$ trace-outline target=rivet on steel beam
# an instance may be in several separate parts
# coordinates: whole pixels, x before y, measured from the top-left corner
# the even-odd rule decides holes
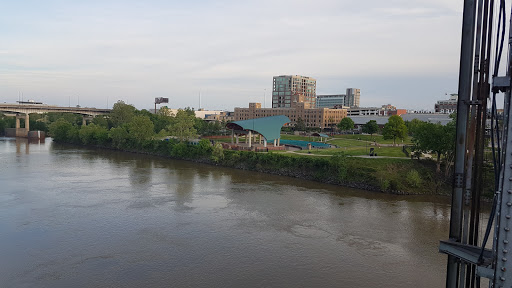
[[[502,281],[503,281],[507,280],[503,277],[500,277],[501,282]]]
[[[505,244],[508,244],[510,242],[507,240],[503,240],[504,245]]]
[[[511,230],[507,227],[506,227],[503,229],[507,232]]]
[[[508,194],[512,194],[512,190],[508,190]]]
[[[507,258],[503,257],[502,260],[504,262],[508,261],[507,260]]]
[[[512,206],[512,202],[507,202],[507,204],[506,202],[507,206],[511,207]]]
[[[509,215],[504,216],[508,219],[510,219],[512,217]]]
[[[508,251],[507,249],[503,249],[503,253],[505,254],[509,252]]]
[[[507,268],[503,267],[502,266],[501,271],[505,272],[507,270],[505,269]]]

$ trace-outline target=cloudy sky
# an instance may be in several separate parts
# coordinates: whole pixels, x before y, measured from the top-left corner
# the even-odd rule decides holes
[[[176,1],[91,0],[87,1],[14,1],[0,0],[0,102],[14,103],[22,92],[24,100],[33,99],[49,104],[106,107],[118,100],[133,104],[140,109],[153,107],[154,97],[169,97],[171,108],[198,107],[200,93],[202,108],[231,110],[235,107],[247,107],[249,102],[264,102],[269,107],[271,99],[272,75],[295,74],[317,78],[317,94],[344,93],[348,87],[361,88],[361,106],[378,106],[389,103],[401,108],[418,109],[432,109],[437,100],[446,98],[445,93],[457,93],[457,88],[463,0],[316,0],[202,1],[198,0]]]

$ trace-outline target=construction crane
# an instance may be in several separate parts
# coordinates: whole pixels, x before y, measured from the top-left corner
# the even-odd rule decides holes
[[[479,287],[482,281],[489,281],[489,287],[512,287],[512,223],[512,121],[511,88],[512,34],[509,30],[507,69],[506,76],[498,76],[504,46],[506,23],[505,0],[464,0],[464,7],[457,112],[457,129],[453,187],[449,239],[440,242],[439,251],[448,254],[446,288]],[[488,134],[491,140],[494,169],[495,190],[491,212],[487,223],[479,223],[481,211],[482,176],[484,160],[484,146],[486,134],[486,124],[489,119],[491,124]],[[504,92],[504,116],[501,124],[497,119],[497,108],[496,97]],[[485,231],[482,236],[479,232],[482,227]]]

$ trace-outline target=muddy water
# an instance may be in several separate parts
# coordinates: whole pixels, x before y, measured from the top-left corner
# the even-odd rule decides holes
[[[388,195],[327,185],[295,179],[133,154],[58,145],[48,140],[44,143],[28,143],[10,138],[0,138],[0,281],[2,287],[444,287],[446,257],[438,252],[438,240],[447,238],[449,222],[449,198]]]

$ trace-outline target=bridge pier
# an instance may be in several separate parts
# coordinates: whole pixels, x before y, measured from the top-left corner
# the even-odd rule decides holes
[[[28,137],[29,127],[29,115],[27,114],[17,114],[16,117],[16,137]],[[25,127],[23,128],[21,128],[20,118],[25,120]]]
[[[82,126],[86,126],[87,125],[87,121],[92,121],[94,117],[92,116],[88,116],[84,115],[82,119]]]

